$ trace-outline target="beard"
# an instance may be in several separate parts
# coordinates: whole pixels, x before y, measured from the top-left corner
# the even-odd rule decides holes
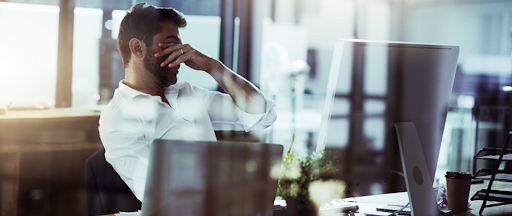
[[[158,58],[154,57],[155,52],[150,48],[148,46],[146,53],[146,54],[143,60],[145,69],[150,72],[158,81],[160,81],[163,87],[167,87],[176,83],[177,82],[177,78],[176,76],[178,72],[178,67],[169,68],[168,66],[160,67],[160,63],[164,61],[168,56],[163,56]]]

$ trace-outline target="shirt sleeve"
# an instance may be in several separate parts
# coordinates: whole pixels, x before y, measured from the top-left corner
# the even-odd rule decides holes
[[[215,91],[211,91],[205,90],[208,92],[203,92],[206,107],[215,130],[225,130],[226,128],[231,129],[249,131],[265,129],[273,124],[277,118],[276,112],[274,106],[275,106],[275,102],[264,97],[266,102],[266,108],[265,113],[259,114],[252,114],[245,112],[239,108],[228,94],[222,93]]]
[[[264,129],[270,126],[276,121],[277,117],[277,115],[274,106],[275,102],[273,100],[269,100],[264,96],[265,97],[266,105],[265,113],[261,114],[250,114],[243,111],[237,107],[236,108],[236,112],[238,120],[242,123],[245,132]]]
[[[139,199],[142,203],[144,192],[146,179],[147,169],[149,161],[149,141],[145,139],[144,133],[140,123],[135,119],[125,118],[121,118],[122,112],[118,112],[111,110],[107,113],[101,113],[99,129],[101,140],[106,151],[105,156],[107,162],[111,164],[121,178],[131,190],[138,200]]]

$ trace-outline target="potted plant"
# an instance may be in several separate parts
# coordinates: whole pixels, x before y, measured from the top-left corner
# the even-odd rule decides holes
[[[287,201],[287,212],[288,216],[311,216],[318,215],[318,210],[321,205],[334,199],[339,198],[343,195],[344,187],[344,183],[336,178],[338,171],[336,165],[339,161],[329,153],[323,150],[318,152],[314,152],[310,155],[301,157],[296,153],[290,153],[291,147],[288,153],[283,157],[282,162],[281,174],[279,178],[278,187],[276,195]]]

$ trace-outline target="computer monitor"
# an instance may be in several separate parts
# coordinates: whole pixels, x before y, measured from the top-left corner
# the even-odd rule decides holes
[[[316,150],[328,149],[340,159],[341,178],[347,182],[348,189],[354,195],[366,195],[401,191],[405,191],[405,183],[402,177],[394,173],[402,170],[396,131],[394,125],[398,122],[411,122],[415,125],[427,166],[431,181],[435,174],[455,73],[459,50],[457,46],[378,41],[341,39],[336,42],[334,51],[321,123]]]
[[[282,145],[259,143],[189,141],[174,140],[154,140],[151,145],[148,171],[142,208],[142,216],[164,215],[177,216],[184,215],[207,216],[240,216],[273,215],[273,204],[277,189],[277,184],[280,171],[283,149]]]

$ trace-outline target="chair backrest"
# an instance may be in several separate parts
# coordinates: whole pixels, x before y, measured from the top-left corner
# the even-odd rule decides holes
[[[89,215],[101,215],[119,213],[120,211],[127,212],[133,212],[141,209],[141,203],[135,196],[129,188],[109,163],[105,159],[104,155],[106,150],[102,147],[86,160],[86,190],[88,211]]]

